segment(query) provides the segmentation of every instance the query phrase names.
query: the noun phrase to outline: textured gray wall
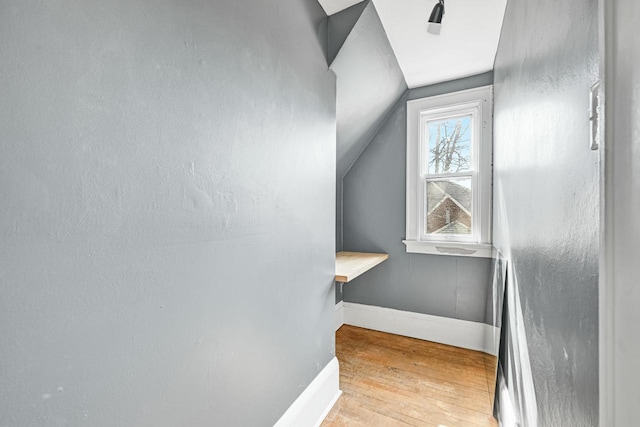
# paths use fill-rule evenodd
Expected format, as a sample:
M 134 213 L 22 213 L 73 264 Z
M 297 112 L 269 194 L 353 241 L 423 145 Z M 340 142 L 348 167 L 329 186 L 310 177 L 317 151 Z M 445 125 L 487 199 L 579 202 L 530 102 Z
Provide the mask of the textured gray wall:
M 344 301 L 480 322 L 484 322 L 486 318 L 486 300 L 491 288 L 492 259 L 415 254 L 407 254 L 402 241 L 405 237 L 406 183 L 406 100 L 492 84 L 492 73 L 481 75 L 408 91 L 397 104 L 374 138 L 344 178 L 344 249 L 356 251 L 387 252 L 390 259 L 344 286 Z
M 317 30 L 325 16 L 316 0 L 250 1 L 127 1 L 44 2 L 3 0 L 0 17 L 0 242 L 0 426 L 264 426 L 273 424 L 334 355 L 333 313 L 335 166 L 335 76 L 329 71 Z
M 637 426 L 640 401 L 638 390 L 640 382 L 640 341 L 637 336 L 640 323 L 640 288 L 638 281 L 640 270 L 638 242 L 640 242 L 640 227 L 636 216 L 640 209 L 640 68 L 640 33 L 637 26 L 640 21 L 640 4 L 635 0 L 618 0 L 607 3 L 606 88 L 607 105 L 606 178 L 606 222 L 605 229 L 607 256 L 605 273 L 608 302 L 604 307 L 607 312 L 605 343 L 607 347 L 605 362 L 608 368 L 600 391 L 605 394 L 609 410 L 603 411 L 606 418 L 602 426 Z
M 589 149 L 589 89 L 598 79 L 597 0 L 542 1 L 534 2 L 513 0 L 508 3 L 494 71 L 494 244 L 510 261 L 509 311 L 514 353 L 513 364 L 506 367 L 513 380 L 510 386 L 518 397 L 516 401 L 524 425 L 555 426 L 594 426 L 598 421 L 598 153 Z

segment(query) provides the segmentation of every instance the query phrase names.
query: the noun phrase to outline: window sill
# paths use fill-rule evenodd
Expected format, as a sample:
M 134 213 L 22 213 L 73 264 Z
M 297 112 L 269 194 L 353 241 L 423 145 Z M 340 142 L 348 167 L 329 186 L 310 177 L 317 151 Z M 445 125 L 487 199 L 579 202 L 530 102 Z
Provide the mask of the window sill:
M 490 244 L 483 244 L 459 242 L 430 242 L 410 240 L 403 240 L 407 253 L 416 253 L 437 255 L 456 256 L 492 258 L 493 254 L 493 246 Z

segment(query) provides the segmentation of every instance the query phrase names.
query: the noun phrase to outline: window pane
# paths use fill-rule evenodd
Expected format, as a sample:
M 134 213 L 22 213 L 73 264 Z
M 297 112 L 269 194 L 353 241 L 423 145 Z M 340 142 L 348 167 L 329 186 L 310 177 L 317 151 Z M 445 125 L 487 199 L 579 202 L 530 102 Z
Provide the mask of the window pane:
M 471 165 L 472 123 L 472 115 L 462 116 L 439 120 L 427 121 L 428 147 L 428 173 L 451 173 L 465 171 L 469 170 Z
M 427 181 L 425 198 L 426 202 L 426 216 L 425 220 L 426 228 L 426 234 L 443 235 L 470 235 L 472 228 L 472 207 L 473 203 L 472 190 L 472 181 L 470 177 L 456 179 L 433 181 Z

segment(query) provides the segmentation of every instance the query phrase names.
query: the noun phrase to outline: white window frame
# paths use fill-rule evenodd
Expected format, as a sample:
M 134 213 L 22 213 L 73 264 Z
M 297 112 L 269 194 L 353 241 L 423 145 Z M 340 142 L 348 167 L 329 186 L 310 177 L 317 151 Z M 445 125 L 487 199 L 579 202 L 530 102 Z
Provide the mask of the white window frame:
M 415 100 L 407 102 L 406 233 L 406 252 L 445 255 L 486 257 L 492 257 L 491 232 L 492 136 L 492 85 L 478 88 Z M 473 201 L 472 206 L 472 234 L 468 236 L 456 235 L 436 235 L 424 233 L 425 227 L 426 209 L 424 197 L 427 177 L 431 180 L 471 177 Z M 425 151 L 429 149 L 425 134 L 428 121 L 471 114 L 473 123 L 470 171 L 457 173 L 427 174 L 428 158 Z

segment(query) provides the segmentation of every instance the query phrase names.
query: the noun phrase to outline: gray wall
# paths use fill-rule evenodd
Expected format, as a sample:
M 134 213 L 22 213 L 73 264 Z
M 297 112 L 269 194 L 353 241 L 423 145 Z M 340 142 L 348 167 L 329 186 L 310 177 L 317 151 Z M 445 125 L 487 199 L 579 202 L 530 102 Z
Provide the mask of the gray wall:
M 331 66 L 337 77 L 336 111 L 337 129 L 337 176 L 342 177 L 356 160 L 358 156 L 376 133 L 381 123 L 407 88 L 404 78 L 373 3 L 369 1 L 358 20 L 343 44 Z M 336 22 L 333 17 L 330 22 Z
M 0 15 L 0 242 L 0 426 L 264 426 L 273 424 L 334 355 L 333 300 L 335 201 L 335 76 L 327 70 L 325 52 L 316 32 L 326 17 L 315 0 L 251 1 L 130 1 L 40 2 L 3 0 Z
M 337 170 L 336 205 L 336 249 L 341 251 L 343 242 L 342 205 L 342 178 L 374 136 L 378 129 L 397 101 L 408 88 L 373 3 L 369 0 L 359 16 L 358 15 L 364 4 L 356 5 L 329 18 L 329 52 L 335 51 L 350 24 L 357 18 L 331 65 L 331 69 L 336 73 L 337 82 L 336 97 L 337 102 L 336 109 L 337 130 L 336 143 Z
M 509 260 L 509 321 L 514 354 L 513 363 L 505 367 L 523 425 L 558 426 L 594 426 L 598 421 L 598 153 L 589 149 L 589 89 L 598 79 L 597 0 L 542 1 L 534 2 L 513 0 L 508 3 L 495 66 L 494 135 L 494 244 Z
M 407 254 L 402 241 L 405 237 L 406 181 L 406 101 L 491 84 L 492 73 L 481 75 L 408 91 L 397 104 L 374 138 L 344 178 L 344 249 L 356 251 L 385 252 L 389 254 L 388 260 L 344 286 L 344 301 L 480 322 L 486 321 L 486 300 L 491 288 L 492 263 L 491 259 L 417 254 Z
M 606 349 L 605 370 L 600 389 L 606 399 L 603 426 L 631 426 L 637 424 L 640 396 L 638 392 L 640 381 L 640 341 L 637 336 L 640 323 L 640 287 L 638 281 L 640 270 L 638 243 L 640 239 L 640 226 L 637 220 L 637 214 L 640 210 L 640 125 L 640 35 L 636 26 L 640 19 L 640 4 L 635 0 L 619 0 L 614 2 L 607 2 L 606 61 L 607 134 L 606 143 L 606 221 L 604 229 L 606 247 L 605 276 L 606 303 L 602 301 L 605 333 L 603 342 Z

